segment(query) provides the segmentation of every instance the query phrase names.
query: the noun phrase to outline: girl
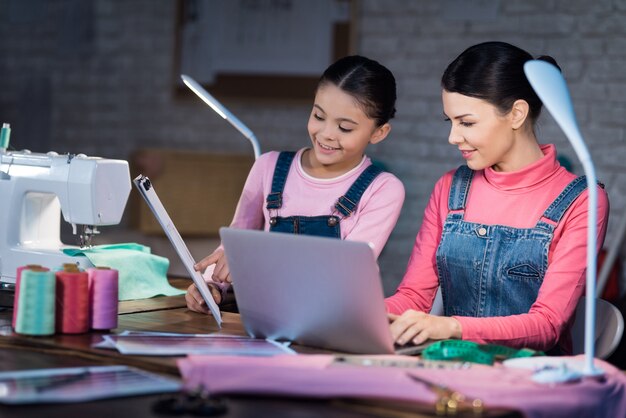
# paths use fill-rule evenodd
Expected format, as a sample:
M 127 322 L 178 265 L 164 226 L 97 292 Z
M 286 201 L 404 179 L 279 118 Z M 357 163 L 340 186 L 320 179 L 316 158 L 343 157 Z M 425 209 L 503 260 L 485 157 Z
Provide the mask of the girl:
M 383 172 L 364 155 L 367 145 L 380 143 L 388 136 L 395 111 L 396 90 L 394 77 L 388 69 L 377 62 L 361 56 L 349 56 L 336 61 L 323 74 L 318 83 L 313 106 L 308 123 L 308 131 L 312 146 L 293 153 L 270 152 L 259 157 L 251 169 L 238 204 L 231 227 L 331 237 L 369 242 L 378 257 L 396 223 L 404 200 L 404 187 L 400 180 L 389 173 Z M 230 282 L 229 269 L 221 246 L 194 267 L 199 271 L 206 269 L 205 278 L 211 274 L 207 267 L 214 265 L 210 286 L 216 302 L 221 303 L 225 287 L 218 291 L 215 284 Z M 188 309 L 207 313 L 207 308 L 197 288 L 191 285 L 186 295 Z
M 446 173 L 436 184 L 425 212 L 423 224 L 417 236 L 407 270 L 396 294 L 386 300 L 390 318 L 392 335 L 397 343 L 421 343 L 428 339 L 460 339 L 544 350 L 565 354 L 571 353 L 571 337 L 569 331 L 577 303 L 584 291 L 586 263 L 587 200 L 586 181 L 566 171 L 557 161 L 555 145 L 540 145 L 533 131 L 543 105 L 524 76 L 523 63 L 534 58 L 526 52 L 507 43 L 487 42 L 468 48 L 449 65 L 442 77 L 444 115 L 451 125 L 448 141 L 459 150 L 467 165 Z M 606 194 L 600 189 L 598 199 L 598 249 L 602 244 L 606 230 L 608 203 Z M 445 316 L 428 315 L 439 285 L 442 291 Z M 552 57 L 538 58 L 556 64 Z

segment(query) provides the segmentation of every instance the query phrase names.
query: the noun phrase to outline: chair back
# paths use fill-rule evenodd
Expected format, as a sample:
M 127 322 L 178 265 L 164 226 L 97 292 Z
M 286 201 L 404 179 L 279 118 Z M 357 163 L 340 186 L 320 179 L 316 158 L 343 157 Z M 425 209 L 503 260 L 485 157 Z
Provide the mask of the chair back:
M 614 352 L 622 338 L 624 327 L 624 319 L 619 309 L 604 299 L 596 298 L 595 346 L 595 357 L 602 359 L 606 359 Z M 584 354 L 585 318 L 585 302 L 586 298 L 582 297 L 577 306 L 575 313 L 575 319 L 572 329 L 573 355 Z
M 431 316 L 432 315 L 443 316 L 444 314 L 444 310 L 441 287 L 438 287 L 437 293 L 430 311 Z

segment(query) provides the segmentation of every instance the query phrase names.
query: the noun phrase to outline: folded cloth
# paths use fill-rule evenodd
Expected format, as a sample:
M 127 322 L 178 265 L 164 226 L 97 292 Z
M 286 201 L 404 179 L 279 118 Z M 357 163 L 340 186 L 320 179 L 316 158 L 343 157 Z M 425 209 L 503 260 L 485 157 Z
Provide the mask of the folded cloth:
M 211 395 L 243 394 L 327 398 L 361 398 L 434 403 L 438 397 L 425 384 L 418 382 L 419 378 L 441 385 L 465 395 L 467 399 L 481 399 L 485 408 L 503 408 L 521 411 L 525 417 L 626 417 L 626 374 L 605 362 L 596 359 L 596 365 L 606 372 L 602 379 L 586 378 L 574 383 L 550 385 L 536 383 L 531 379 L 533 370 L 507 368 L 501 365 L 491 366 L 475 364 L 468 368 L 435 368 L 381 367 L 350 365 L 335 363 L 333 355 L 311 355 L 283 356 L 270 357 L 210 356 L 190 356 L 177 362 L 187 388 L 197 388 L 202 384 Z M 577 356 L 576 360 L 583 362 L 584 356 Z
M 86 256 L 94 266 L 105 266 L 118 270 L 119 284 L 119 300 L 145 299 L 160 295 L 171 296 L 185 293 L 185 291 L 172 287 L 167 280 L 167 271 L 169 267 L 169 259 L 152 254 L 149 247 L 135 243 L 122 243 L 124 244 L 101 245 L 83 249 L 63 249 L 64 253 L 71 256 Z

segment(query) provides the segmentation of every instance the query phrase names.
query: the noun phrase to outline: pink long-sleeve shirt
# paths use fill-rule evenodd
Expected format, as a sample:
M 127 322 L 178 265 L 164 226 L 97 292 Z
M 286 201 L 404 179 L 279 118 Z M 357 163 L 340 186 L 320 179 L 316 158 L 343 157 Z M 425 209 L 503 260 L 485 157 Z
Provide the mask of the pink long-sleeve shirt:
M 541 350 L 547 350 L 558 344 L 566 353 L 571 351 L 571 337 L 569 332 L 577 303 L 584 292 L 586 273 L 586 259 L 588 191 L 584 191 L 567 211 L 555 229 L 548 255 L 548 267 L 536 301 L 527 313 L 518 315 L 479 318 L 454 316 L 462 325 L 462 339 L 484 343 L 501 344 L 520 348 L 525 347 Z M 469 222 L 524 228 L 534 227 L 546 209 L 563 190 L 576 176 L 560 166 L 556 158 L 556 148 L 552 145 L 543 145 L 544 158 L 518 171 L 512 172 L 497 172 L 490 168 L 475 172 L 466 205 L 465 220 Z M 389 312 L 399 314 L 409 309 L 429 312 L 439 285 L 436 262 L 436 253 L 448 211 L 448 198 L 454 171 L 444 174 L 436 184 L 426 208 L 422 225 L 417 235 L 405 275 L 395 294 L 385 300 Z M 603 189 L 598 191 L 597 248 L 601 248 L 606 231 L 609 205 L 607 196 Z
M 405 192 L 402 182 L 392 174 L 384 172 L 375 178 L 363 194 L 357 208 L 351 215 L 340 222 L 341 238 L 356 241 L 368 242 L 378 257 L 397 221 L 404 201 Z M 311 216 L 330 215 L 338 198 L 346 192 L 364 170 L 373 163 L 365 155 L 359 165 L 341 176 L 329 179 L 316 178 L 307 174 L 302 167 L 301 158 L 305 149 L 301 149 L 297 153 L 290 168 L 283 193 L 282 208 L 278 210 L 278 216 Z M 274 170 L 279 153 L 274 151 L 261 155 L 255 162 L 248 176 L 235 213 L 231 226 L 236 228 L 269 230 L 269 220 L 271 216 L 266 207 L 266 197 L 270 193 Z

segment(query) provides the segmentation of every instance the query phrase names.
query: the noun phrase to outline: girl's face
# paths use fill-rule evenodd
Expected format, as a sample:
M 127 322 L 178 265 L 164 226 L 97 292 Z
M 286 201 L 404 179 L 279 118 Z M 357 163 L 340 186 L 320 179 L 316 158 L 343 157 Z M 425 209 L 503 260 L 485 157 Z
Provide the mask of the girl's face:
M 483 100 L 456 93 L 451 93 L 444 90 L 442 96 L 444 114 L 451 123 L 451 128 L 448 140 L 450 144 L 457 146 L 468 166 L 474 170 L 481 170 L 490 167 L 497 171 L 511 171 L 518 168 L 518 152 L 509 115 L 502 115 L 495 106 Z
M 377 128 L 375 121 L 367 116 L 353 96 L 349 95 L 333 84 L 328 83 L 321 86 L 317 91 L 313 107 L 307 127 L 312 143 L 312 151 L 308 153 L 310 167 L 316 175 L 336 176 L 345 173 L 358 165 L 363 157 L 365 149 L 369 143 L 376 143 L 382 141 L 390 131 L 390 124 L 385 124 Z

